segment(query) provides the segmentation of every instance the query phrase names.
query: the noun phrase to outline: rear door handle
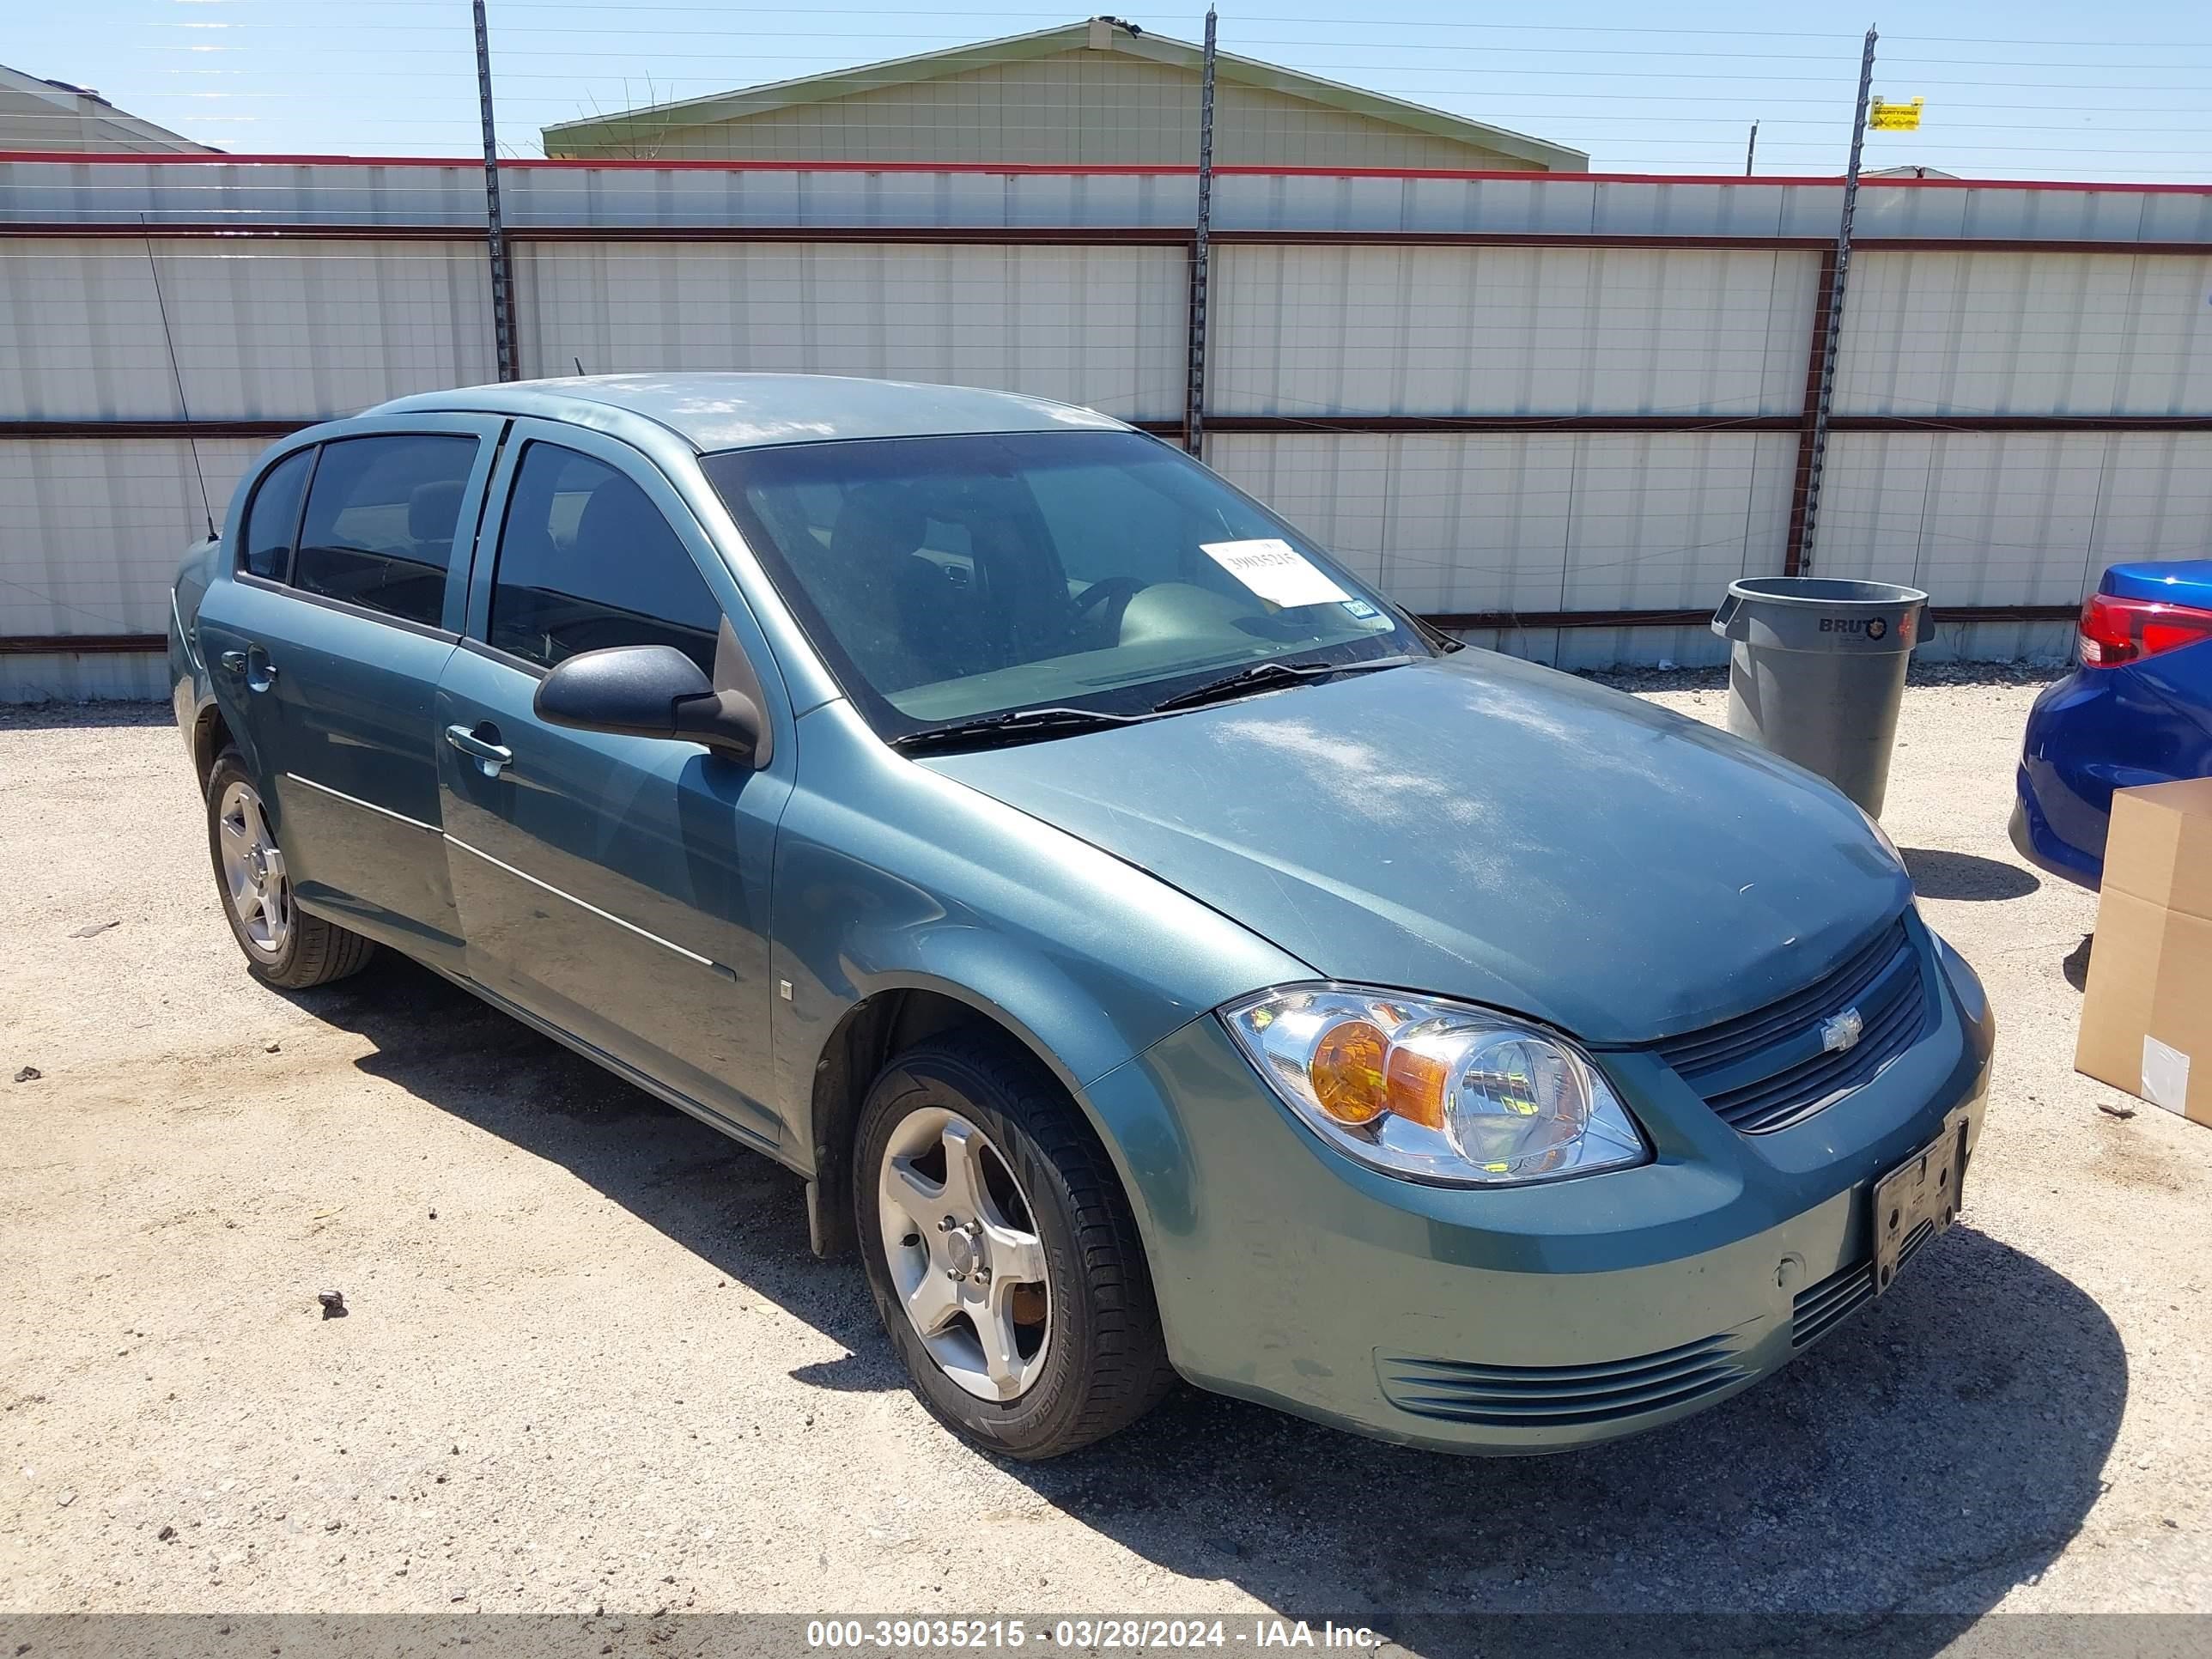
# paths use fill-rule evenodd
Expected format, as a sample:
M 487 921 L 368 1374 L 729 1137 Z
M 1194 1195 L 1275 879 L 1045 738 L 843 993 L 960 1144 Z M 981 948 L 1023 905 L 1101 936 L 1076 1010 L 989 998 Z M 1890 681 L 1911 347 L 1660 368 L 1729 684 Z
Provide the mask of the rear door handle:
M 474 729 L 457 723 L 446 727 L 446 739 L 452 747 L 475 760 L 484 776 L 495 779 L 513 760 L 512 750 L 493 740 L 499 735 L 496 728 L 487 722 Z
M 256 692 L 267 691 L 278 677 L 276 666 L 257 646 L 249 650 L 230 649 L 221 653 L 218 660 L 222 669 L 232 674 L 244 678 L 248 690 Z

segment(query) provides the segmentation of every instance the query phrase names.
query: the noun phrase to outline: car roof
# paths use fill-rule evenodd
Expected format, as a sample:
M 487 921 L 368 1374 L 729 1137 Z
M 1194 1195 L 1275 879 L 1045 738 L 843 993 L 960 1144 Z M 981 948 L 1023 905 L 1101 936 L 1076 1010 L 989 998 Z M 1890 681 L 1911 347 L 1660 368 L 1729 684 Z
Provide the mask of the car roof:
M 674 432 L 700 452 L 854 439 L 1067 429 L 1127 429 L 1123 422 L 1087 410 L 1027 395 L 967 387 L 803 374 L 686 372 L 568 377 L 469 387 L 404 397 L 364 412 L 375 415 L 466 411 L 526 416 L 609 429 L 622 423 L 608 416 L 617 410 Z

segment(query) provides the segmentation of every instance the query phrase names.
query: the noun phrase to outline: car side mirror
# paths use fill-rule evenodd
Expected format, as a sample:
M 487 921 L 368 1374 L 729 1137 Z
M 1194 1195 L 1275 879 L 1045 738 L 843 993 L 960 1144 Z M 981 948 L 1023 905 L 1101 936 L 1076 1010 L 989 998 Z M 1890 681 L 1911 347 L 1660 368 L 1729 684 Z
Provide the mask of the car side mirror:
M 639 737 L 694 741 L 750 762 L 760 745 L 764 724 L 757 702 L 740 690 L 718 690 L 693 659 L 671 645 L 622 646 L 577 653 L 556 665 L 540 683 L 533 700 L 534 713 L 550 725 Z

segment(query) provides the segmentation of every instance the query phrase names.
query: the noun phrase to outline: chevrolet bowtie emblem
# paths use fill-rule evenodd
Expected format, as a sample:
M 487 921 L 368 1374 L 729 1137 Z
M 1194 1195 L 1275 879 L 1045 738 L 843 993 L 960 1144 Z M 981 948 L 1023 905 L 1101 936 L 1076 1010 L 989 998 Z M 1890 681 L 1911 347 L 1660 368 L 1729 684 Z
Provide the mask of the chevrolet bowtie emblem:
M 1863 1019 L 1857 1008 L 1852 1007 L 1824 1021 L 1820 1028 L 1823 1051 L 1839 1054 L 1853 1048 L 1861 1041 L 1863 1030 Z

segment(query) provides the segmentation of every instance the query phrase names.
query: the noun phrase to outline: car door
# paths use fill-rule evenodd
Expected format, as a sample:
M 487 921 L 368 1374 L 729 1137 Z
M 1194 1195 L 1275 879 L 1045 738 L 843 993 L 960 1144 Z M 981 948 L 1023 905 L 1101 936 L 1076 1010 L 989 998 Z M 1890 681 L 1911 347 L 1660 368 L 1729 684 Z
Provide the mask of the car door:
M 444 967 L 459 963 L 459 922 L 441 848 L 434 702 L 439 677 L 459 634 L 477 516 L 501 422 L 490 417 L 427 415 L 357 423 L 276 459 L 258 481 L 246 508 L 232 580 L 212 586 L 200 620 L 204 648 L 222 703 L 270 802 L 295 896 L 302 905 Z
M 646 457 L 612 439 L 553 422 L 518 422 L 492 487 L 499 514 L 471 585 L 465 640 L 445 666 L 435 712 L 447 863 L 466 942 L 467 972 L 490 988 L 758 1140 L 778 1141 L 769 1057 L 769 908 L 775 829 L 789 792 L 790 742 L 772 740 L 767 770 L 690 743 L 560 729 L 538 720 L 532 702 L 545 672 L 573 653 L 625 644 L 672 643 L 726 685 L 742 653 L 757 678 L 771 729 L 790 726 L 780 678 L 727 569 L 679 495 Z

